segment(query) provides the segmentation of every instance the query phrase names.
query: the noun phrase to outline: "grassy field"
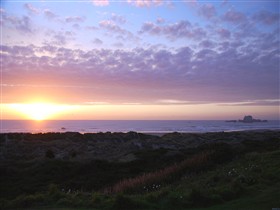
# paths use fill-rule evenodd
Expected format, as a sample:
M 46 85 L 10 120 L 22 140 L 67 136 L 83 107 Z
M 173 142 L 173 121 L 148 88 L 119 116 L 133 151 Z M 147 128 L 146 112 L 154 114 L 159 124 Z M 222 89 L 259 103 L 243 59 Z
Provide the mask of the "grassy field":
M 123 210 L 134 209 L 160 209 L 164 210 L 175 209 L 201 209 L 216 210 L 220 209 L 257 210 L 280 208 L 280 140 L 275 138 L 264 143 L 257 141 L 244 142 L 238 145 L 231 145 L 224 143 L 205 144 L 189 150 L 173 151 L 167 149 L 145 150 L 132 154 L 138 159 L 128 162 L 111 162 L 103 160 L 94 160 L 82 162 L 48 159 L 39 161 L 27 161 L 1 162 L 1 192 L 0 205 L 1 209 L 26 209 L 43 210 L 47 209 L 72 210 L 84 210 L 88 209 L 101 210 L 119 209 Z

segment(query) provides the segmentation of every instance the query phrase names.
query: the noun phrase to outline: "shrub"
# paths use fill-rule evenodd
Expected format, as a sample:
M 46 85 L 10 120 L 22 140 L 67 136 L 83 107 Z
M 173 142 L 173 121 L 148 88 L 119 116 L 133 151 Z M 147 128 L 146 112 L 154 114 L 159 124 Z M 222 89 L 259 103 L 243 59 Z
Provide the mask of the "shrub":
M 149 193 L 145 195 L 145 199 L 150 202 L 154 203 L 157 202 L 162 199 L 169 194 L 169 191 L 165 189 L 164 189 L 154 192 Z
M 71 206 L 72 204 L 72 203 L 71 199 L 67 198 L 63 198 L 59 199 L 56 203 L 56 205 L 61 206 Z
M 175 191 L 170 193 L 169 193 L 168 197 L 166 198 L 168 198 L 168 202 L 171 207 L 172 205 L 172 208 L 176 208 L 175 207 L 182 209 L 180 208 L 186 208 L 191 206 L 191 203 L 185 193 L 181 192 L 177 192 Z
M 70 153 L 70 157 L 73 158 L 75 158 L 77 156 L 77 152 L 75 151 L 71 151 Z
M 101 204 L 103 200 L 103 196 L 99 193 L 96 192 L 92 194 L 91 203 L 92 201 L 93 205 L 100 205 Z
M 206 198 L 202 192 L 200 190 L 196 189 L 192 189 L 190 194 L 189 195 L 189 200 L 193 203 L 191 204 L 205 203 Z
M 33 206 L 36 204 L 43 204 L 45 201 L 45 196 L 42 194 L 35 194 L 33 195 L 23 195 L 19 196 L 12 201 L 11 200 L 10 204 L 12 207 L 16 207 L 25 208 Z
M 206 191 L 203 191 L 199 189 L 195 188 L 193 189 L 192 189 L 189 195 L 189 199 L 190 203 L 194 206 L 201 206 L 206 207 L 216 203 L 220 203 L 222 200 L 221 196 L 217 194 L 212 194 Z
M 211 156 L 211 160 L 213 163 L 214 164 L 221 164 L 232 160 L 235 154 L 232 148 L 229 144 L 223 143 L 215 143 L 213 144 L 207 145 L 208 148 L 205 149 L 209 150 L 209 148 L 212 152 Z
M 55 156 L 52 150 L 47 150 L 45 156 L 46 158 L 53 159 Z
M 227 185 L 217 189 L 216 193 L 220 195 L 220 196 L 223 200 L 228 201 L 236 198 L 241 194 L 244 189 L 242 185 L 239 181 L 235 179 L 230 183 Z
M 127 196 L 120 194 L 116 196 L 115 201 L 113 207 L 113 209 L 121 210 L 125 210 L 128 209 L 126 210 L 138 209 L 143 207 L 142 203 L 139 202 L 134 200 L 131 198 Z
M 57 201 L 65 196 L 65 194 L 59 191 L 59 190 L 58 186 L 54 184 L 50 184 L 48 188 L 48 195 L 53 201 Z

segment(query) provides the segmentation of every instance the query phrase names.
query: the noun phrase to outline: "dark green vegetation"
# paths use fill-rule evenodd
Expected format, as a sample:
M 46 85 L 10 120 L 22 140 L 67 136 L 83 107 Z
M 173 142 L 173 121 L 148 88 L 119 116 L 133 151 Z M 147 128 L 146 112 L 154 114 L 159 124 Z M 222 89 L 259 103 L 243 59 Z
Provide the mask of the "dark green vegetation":
M 204 134 L 167 134 L 161 137 L 152 136 L 134 133 L 122 134 L 86 134 L 82 135 L 77 133 L 53 134 L 1 134 L 0 172 L 0 209 L 15 209 L 19 208 L 38 209 L 111 209 L 119 209 L 123 210 L 136 209 L 232 209 L 260 210 L 280 207 L 280 136 L 278 131 L 255 132 L 212 133 Z M 108 157 L 104 158 L 106 147 L 113 151 Z

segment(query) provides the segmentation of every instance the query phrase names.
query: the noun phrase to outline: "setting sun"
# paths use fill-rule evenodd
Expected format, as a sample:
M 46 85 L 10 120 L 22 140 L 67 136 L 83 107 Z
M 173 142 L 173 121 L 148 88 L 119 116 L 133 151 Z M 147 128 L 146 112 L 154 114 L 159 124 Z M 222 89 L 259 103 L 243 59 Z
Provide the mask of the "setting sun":
M 39 121 L 48 119 L 59 113 L 66 111 L 70 109 L 70 106 L 65 105 L 61 105 L 45 103 L 33 103 L 31 104 L 10 104 L 11 108 L 23 115 L 29 119 L 35 120 Z

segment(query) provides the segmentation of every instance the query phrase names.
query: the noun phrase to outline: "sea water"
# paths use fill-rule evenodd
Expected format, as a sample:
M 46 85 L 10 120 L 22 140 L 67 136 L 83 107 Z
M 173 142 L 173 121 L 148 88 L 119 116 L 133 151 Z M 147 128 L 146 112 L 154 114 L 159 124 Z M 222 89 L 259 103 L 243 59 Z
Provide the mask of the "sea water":
M 43 133 L 50 132 L 78 132 L 82 133 L 113 132 L 127 132 L 131 131 L 147 133 L 159 133 L 182 132 L 200 133 L 205 132 L 219 132 L 224 131 L 224 132 L 248 130 L 280 130 L 280 120 L 270 120 L 266 122 L 242 123 L 244 122 L 227 122 L 219 120 L 47 120 L 43 121 L 15 120 L 1 120 L 0 129 L 1 133 L 18 132 Z

